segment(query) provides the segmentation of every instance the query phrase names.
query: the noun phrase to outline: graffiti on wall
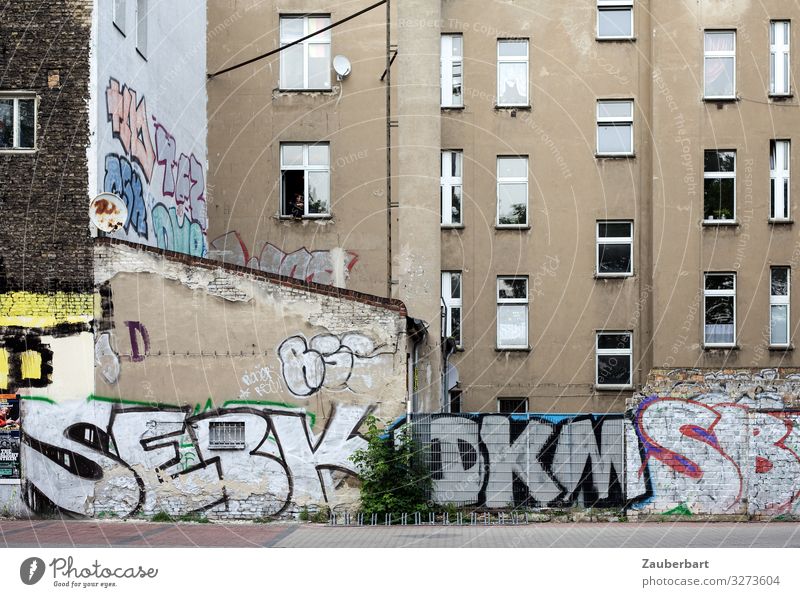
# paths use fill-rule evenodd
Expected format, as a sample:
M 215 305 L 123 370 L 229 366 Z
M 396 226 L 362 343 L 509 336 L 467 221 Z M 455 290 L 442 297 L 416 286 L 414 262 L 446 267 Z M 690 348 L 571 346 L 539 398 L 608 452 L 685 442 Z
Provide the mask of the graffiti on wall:
M 340 249 L 310 251 L 303 247 L 289 254 L 267 241 L 258 254 L 250 252 L 239 234 L 234 231 L 223 235 L 210 242 L 210 249 L 216 252 L 220 259 L 227 263 L 249 267 L 274 274 L 320 284 L 344 286 L 347 278 L 358 260 L 358 254 Z
M 279 394 L 282 390 L 282 386 L 279 379 L 273 373 L 269 366 L 264 364 L 251 368 L 241 376 L 241 389 L 239 399 L 262 398 L 274 394 Z
M 347 391 L 375 395 L 379 383 L 387 370 L 391 370 L 394 351 L 389 349 L 386 345 L 376 345 L 375 341 L 366 335 L 355 332 L 340 335 L 324 334 L 317 335 L 308 340 L 302 335 L 296 335 L 288 338 L 281 343 L 277 350 L 281 365 L 283 380 L 291 393 L 299 397 L 307 397 L 324 389 L 332 391 Z
M 652 396 L 643 400 L 632 413 L 639 444 L 634 454 L 629 450 L 629 475 L 634 475 L 634 482 L 643 481 L 652 488 L 649 496 L 636 506 L 647 510 L 664 511 L 677 508 L 682 511 L 715 514 L 757 513 L 774 515 L 800 512 L 800 411 L 774 409 L 777 395 L 732 400 L 730 394 L 703 394 L 690 399 Z M 630 465 L 643 462 L 638 469 Z
M 203 511 L 212 516 L 258 517 L 279 514 L 293 503 L 322 503 L 332 500 L 345 478 L 356 473 L 349 457 L 366 442 L 357 432 L 371 407 L 354 405 L 334 405 L 323 430 L 315 435 L 309 421 L 313 417 L 301 410 L 256 405 L 224 407 L 194 414 L 189 407 L 123 405 L 108 399 L 95 399 L 56 404 L 26 399 L 24 412 L 26 432 L 21 453 L 26 464 L 25 501 L 33 511 L 95 516 L 103 512 L 124 516 L 162 511 L 175 514 Z M 220 425 L 240 429 L 235 436 L 219 432 Z
M 178 153 L 178 143 L 163 123 L 148 113 L 144 96 L 139 97 L 134 89 L 111 78 L 105 94 L 107 119 L 111 126 L 111 136 L 119 142 L 118 150 L 104 155 L 103 190 L 119 195 L 125 202 L 128 212 L 123 229 L 127 238 L 166 249 L 198 256 L 206 255 L 207 211 L 206 207 L 204 166 L 194 153 Z
M 624 471 L 625 459 L 623 439 L 624 417 L 620 415 L 597 416 L 439 414 L 414 416 L 414 437 L 426 447 L 433 483 L 432 499 L 441 505 L 450 503 L 497 508 L 512 506 L 537 507 L 563 507 L 577 505 L 607 507 L 624 505 Z

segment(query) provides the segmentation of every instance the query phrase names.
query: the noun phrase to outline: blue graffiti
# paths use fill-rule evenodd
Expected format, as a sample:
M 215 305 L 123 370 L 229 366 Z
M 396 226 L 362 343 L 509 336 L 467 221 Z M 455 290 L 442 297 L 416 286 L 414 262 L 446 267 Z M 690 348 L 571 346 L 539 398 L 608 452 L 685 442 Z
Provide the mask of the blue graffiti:
M 104 191 L 116 194 L 124 200 L 127 208 L 127 216 L 124 226 L 126 233 L 132 225 L 139 237 L 148 237 L 147 213 L 143 195 L 143 186 L 139 174 L 132 168 L 131 164 L 127 158 L 113 154 L 108 154 L 105 159 Z
M 168 208 L 160 203 L 153 207 L 151 216 L 154 234 L 156 238 L 157 246 L 161 249 L 174 251 L 200 257 L 204 256 L 206 252 L 205 236 L 199 223 L 184 216 L 179 224 L 175 206 Z

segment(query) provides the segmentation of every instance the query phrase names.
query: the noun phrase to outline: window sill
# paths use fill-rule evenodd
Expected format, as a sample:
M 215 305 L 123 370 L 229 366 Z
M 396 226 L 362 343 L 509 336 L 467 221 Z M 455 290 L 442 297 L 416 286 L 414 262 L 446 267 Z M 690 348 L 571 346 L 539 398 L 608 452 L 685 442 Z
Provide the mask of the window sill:
M 607 279 L 622 279 L 631 278 L 635 275 L 633 273 L 605 274 L 595 273 L 593 277 L 598 280 Z
M 279 87 L 276 91 L 279 93 L 293 94 L 302 93 L 334 93 L 333 88 L 301 88 L 287 89 Z
M 768 97 L 770 100 L 779 102 L 793 100 L 794 94 L 790 92 L 785 94 L 775 93 L 768 93 Z
M 531 228 L 530 224 L 524 225 L 507 225 L 495 224 L 495 230 L 530 230 Z
M 463 106 L 441 106 L 441 110 L 444 111 L 461 111 L 465 110 L 465 106 L 461 105 Z
M 124 37 L 126 37 L 126 35 L 122 28 L 115 22 L 112 20 L 113 25 L 116 30 Z
M 794 346 L 793 345 L 781 346 L 775 346 L 771 345 L 768 347 L 768 351 L 773 352 L 790 352 L 794 350 Z
M 717 103 L 721 104 L 728 103 L 735 103 L 741 100 L 737 96 L 732 96 L 728 97 L 703 97 L 702 101 L 706 103 Z
M 20 485 L 21 483 L 21 479 L 0 479 L 0 485 Z
M 701 224 L 704 227 L 738 227 L 739 225 L 738 220 L 703 220 Z
M 777 219 L 769 218 L 767 222 L 771 225 L 783 226 L 781 225 L 792 225 L 793 223 L 793 219 Z
M 594 389 L 597 391 L 612 391 L 616 392 L 623 391 L 628 391 L 633 390 L 633 384 L 623 385 L 603 385 L 595 384 Z
M 0 155 L 7 154 L 33 154 L 37 152 L 37 148 L 2 148 L 0 151 Z
M 466 227 L 462 224 L 458 225 L 444 225 L 444 224 L 439 227 L 443 230 L 461 230 L 465 228 Z
M 631 153 L 602 153 L 597 152 L 593 155 L 597 159 L 626 159 L 635 158 L 636 156 L 635 152 Z
M 524 347 L 502 347 L 496 346 L 494 351 L 499 353 L 504 352 L 512 352 L 529 353 L 533 350 L 530 346 Z
M 279 214 L 278 219 L 282 221 L 293 221 L 300 222 L 304 221 L 327 220 L 332 220 L 334 216 L 330 215 L 310 216 L 305 216 L 298 218 L 292 216 L 280 215 Z
M 594 39 L 598 42 L 636 42 L 638 37 L 634 36 L 601 36 L 597 35 Z
M 518 110 L 525 111 L 531 111 L 533 107 L 529 104 L 521 105 L 502 105 L 496 104 L 494 107 L 495 111 L 505 110 L 514 111 Z
M 723 352 L 736 351 L 740 350 L 740 346 L 735 344 L 729 345 L 704 345 L 703 348 L 704 352 Z

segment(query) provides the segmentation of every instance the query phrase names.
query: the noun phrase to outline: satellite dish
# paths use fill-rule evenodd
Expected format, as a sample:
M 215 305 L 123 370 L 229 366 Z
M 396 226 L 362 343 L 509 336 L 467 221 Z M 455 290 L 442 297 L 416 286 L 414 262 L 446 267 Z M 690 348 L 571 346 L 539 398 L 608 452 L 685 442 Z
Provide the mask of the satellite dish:
M 101 193 L 94 198 L 90 205 L 90 217 L 91 221 L 100 231 L 108 233 L 114 232 L 124 225 L 128 215 L 127 207 L 124 201 L 118 196 L 112 193 Z
M 337 80 L 341 80 L 345 78 L 350 74 L 351 70 L 351 64 L 348 58 L 342 55 L 336 55 L 333 60 L 333 67 L 337 75 Z

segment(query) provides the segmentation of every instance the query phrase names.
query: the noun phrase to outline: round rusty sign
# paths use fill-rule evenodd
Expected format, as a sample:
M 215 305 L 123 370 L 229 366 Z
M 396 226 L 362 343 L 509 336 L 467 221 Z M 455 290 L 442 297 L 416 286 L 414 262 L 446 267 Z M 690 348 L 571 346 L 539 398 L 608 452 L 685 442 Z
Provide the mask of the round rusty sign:
M 111 193 L 102 193 L 94 198 L 90 205 L 90 218 L 93 224 L 101 231 L 108 233 L 116 231 L 124 225 L 127 217 L 127 207 L 122 199 L 116 195 Z

